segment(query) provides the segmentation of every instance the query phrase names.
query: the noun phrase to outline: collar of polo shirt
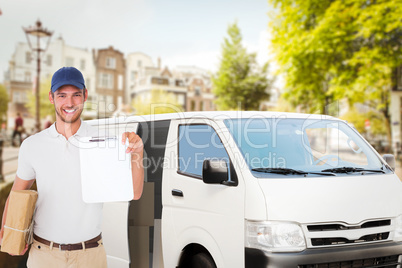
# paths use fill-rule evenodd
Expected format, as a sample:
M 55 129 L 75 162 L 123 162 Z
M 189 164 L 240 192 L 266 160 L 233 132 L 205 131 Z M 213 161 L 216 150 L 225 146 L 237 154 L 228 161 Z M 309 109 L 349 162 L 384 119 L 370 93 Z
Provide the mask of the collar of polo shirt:
M 87 132 L 88 126 L 85 122 L 81 121 L 81 124 L 78 130 L 73 136 L 83 137 L 87 136 Z M 48 132 L 51 137 L 55 138 L 59 136 L 61 136 L 63 135 L 59 133 L 56 128 L 56 123 L 54 123 L 48 128 Z

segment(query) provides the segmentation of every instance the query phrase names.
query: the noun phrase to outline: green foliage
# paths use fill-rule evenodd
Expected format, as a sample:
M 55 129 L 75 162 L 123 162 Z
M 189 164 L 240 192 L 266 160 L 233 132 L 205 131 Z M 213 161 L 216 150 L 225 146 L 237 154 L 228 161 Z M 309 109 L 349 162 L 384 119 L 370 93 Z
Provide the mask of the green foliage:
M 369 129 L 370 134 L 375 135 L 384 135 L 386 134 L 386 130 L 384 126 L 384 119 L 383 114 L 373 110 L 365 113 L 361 113 L 356 110 L 357 109 L 352 108 L 345 114 L 341 117 L 343 119 L 347 121 L 352 124 L 357 129 L 359 133 L 366 133 L 367 131 L 365 124 L 365 121 L 368 120 L 370 121 L 370 131 Z
M 6 119 L 7 115 L 8 105 L 9 99 L 7 91 L 4 85 L 0 84 L 0 126 Z
M 177 101 L 176 97 L 172 94 L 160 89 L 152 89 L 151 93 L 149 98 L 143 99 L 139 96 L 135 97 L 132 102 L 132 106 L 135 110 L 135 115 L 159 114 L 168 113 L 173 113 L 182 112 L 183 110 L 181 106 Z
M 365 125 L 365 121 L 367 118 L 365 114 L 361 113 L 360 113 L 355 109 L 350 109 L 349 111 L 342 116 L 341 115 L 341 119 L 346 120 L 346 121 L 354 126 L 358 132 L 362 134 L 366 132 Z
M 267 92 L 272 83 L 268 78 L 268 63 L 261 67 L 256 63 L 256 55 L 253 53 L 249 54 L 242 45 L 242 37 L 240 31 L 236 23 L 228 26 L 228 37 L 224 39 L 222 46 L 222 56 L 219 69 L 212 77 L 213 87 L 213 91 L 217 98 L 216 103 L 219 110 L 232 110 L 236 109 L 247 110 L 258 110 L 261 102 L 270 98 Z
M 48 96 L 51 86 L 51 80 L 49 79 L 40 84 L 40 118 L 42 119 L 48 116 L 51 116 L 55 121 L 55 114 L 54 105 L 50 103 L 49 98 L 49 94 Z M 28 101 L 26 105 L 31 115 L 35 115 L 36 113 L 36 98 L 32 91 L 28 95 Z
M 316 112 L 325 113 L 325 106 L 336 100 L 346 98 L 350 105 L 357 102 L 364 102 L 382 113 L 389 138 L 390 138 L 390 123 L 388 111 L 389 99 L 389 91 L 393 82 L 392 72 L 402 64 L 402 2 L 385 0 L 269 0 L 275 8 L 272 18 L 271 26 L 272 32 L 272 43 L 281 72 L 286 75 L 286 89 L 285 98 L 295 106 L 300 106 L 309 112 Z

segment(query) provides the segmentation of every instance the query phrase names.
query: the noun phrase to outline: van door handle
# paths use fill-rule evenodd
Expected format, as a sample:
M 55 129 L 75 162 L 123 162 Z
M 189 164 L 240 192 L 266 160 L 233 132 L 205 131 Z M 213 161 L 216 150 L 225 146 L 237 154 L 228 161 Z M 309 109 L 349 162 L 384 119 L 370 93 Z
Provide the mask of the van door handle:
M 172 192 L 172 194 L 173 196 L 184 197 L 183 192 L 182 191 L 177 189 L 173 189 Z

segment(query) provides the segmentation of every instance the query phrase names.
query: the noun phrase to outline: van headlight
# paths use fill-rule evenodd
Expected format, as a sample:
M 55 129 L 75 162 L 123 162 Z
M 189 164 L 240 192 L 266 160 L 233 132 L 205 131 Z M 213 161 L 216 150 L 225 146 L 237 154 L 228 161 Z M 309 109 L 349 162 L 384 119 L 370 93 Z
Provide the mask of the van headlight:
M 394 240 L 397 241 L 402 241 L 402 215 L 401 215 L 395 218 L 395 227 Z
M 306 249 L 306 244 L 304 235 L 301 227 L 298 223 L 277 221 L 250 221 L 246 220 L 246 235 L 245 239 L 246 247 L 257 248 L 269 252 L 299 252 Z

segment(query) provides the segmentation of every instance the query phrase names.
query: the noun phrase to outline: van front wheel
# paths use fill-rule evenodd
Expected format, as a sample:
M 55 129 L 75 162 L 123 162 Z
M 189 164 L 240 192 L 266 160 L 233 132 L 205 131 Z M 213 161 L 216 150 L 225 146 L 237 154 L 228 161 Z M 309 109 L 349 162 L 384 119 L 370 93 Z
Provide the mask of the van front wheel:
M 198 253 L 192 257 L 191 263 L 191 267 L 194 268 L 216 268 L 216 266 L 213 260 L 210 256 L 205 253 L 201 252 L 202 253 Z

